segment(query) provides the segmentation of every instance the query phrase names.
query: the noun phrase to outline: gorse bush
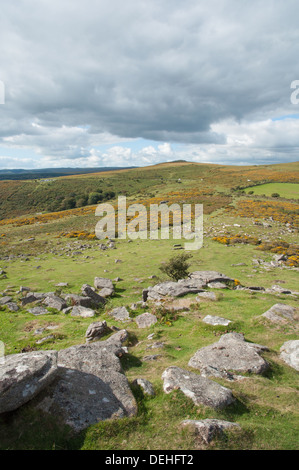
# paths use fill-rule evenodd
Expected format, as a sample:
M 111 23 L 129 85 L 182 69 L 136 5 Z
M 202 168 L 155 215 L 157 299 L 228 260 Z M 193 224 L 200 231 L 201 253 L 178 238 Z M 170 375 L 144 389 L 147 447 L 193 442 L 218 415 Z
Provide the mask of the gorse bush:
M 171 258 L 167 263 L 163 263 L 159 268 L 162 272 L 172 279 L 176 281 L 180 279 L 186 278 L 188 275 L 188 270 L 191 264 L 187 261 L 192 257 L 191 254 L 183 253 Z

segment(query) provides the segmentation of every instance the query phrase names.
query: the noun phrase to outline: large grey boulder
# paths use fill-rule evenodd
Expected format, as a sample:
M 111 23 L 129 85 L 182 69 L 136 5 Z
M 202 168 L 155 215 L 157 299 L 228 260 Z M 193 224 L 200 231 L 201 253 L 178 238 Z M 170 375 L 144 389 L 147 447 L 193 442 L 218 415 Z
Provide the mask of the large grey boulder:
M 138 328 L 144 328 L 149 327 L 153 325 L 157 322 L 157 317 L 154 315 L 148 312 L 146 312 L 136 317 L 135 320 L 138 326 Z
M 299 371 L 299 340 L 292 340 L 285 342 L 280 349 L 280 356 L 283 361 L 293 368 Z
M 298 309 L 289 305 L 280 303 L 278 303 L 274 305 L 261 316 L 265 318 L 266 318 L 272 322 L 275 323 L 284 323 L 288 322 L 293 321 L 298 318 Z
M 4 357 L 4 362 L 1 366 L 0 371 L 0 413 L 12 411 L 18 408 L 33 398 L 54 380 L 58 372 L 57 365 L 57 352 L 53 351 L 35 351 L 28 353 L 16 354 Z
M 225 430 L 236 429 L 241 429 L 239 424 L 223 420 L 215 419 L 211 419 L 195 420 L 185 419 L 181 424 L 182 427 L 187 427 L 193 430 L 198 437 L 205 443 L 208 444 L 218 435 L 223 434 Z
M 234 402 L 234 398 L 232 392 L 228 388 L 224 387 L 213 381 L 178 367 L 173 366 L 168 368 L 163 372 L 162 377 L 164 382 L 163 389 L 165 393 L 169 393 L 176 389 L 179 389 L 197 405 L 203 405 L 218 409 L 224 408 Z
M 261 352 L 269 350 L 267 347 L 252 343 L 245 342 L 244 335 L 236 333 L 227 333 L 221 337 L 217 343 L 199 349 L 191 359 L 188 364 L 189 366 L 200 370 L 203 376 L 211 376 L 220 377 L 232 380 L 235 380 L 241 377 L 233 375 L 232 371 L 240 373 L 250 373 L 261 374 L 268 370 L 269 364 L 260 356 Z
M 74 430 L 79 431 L 102 420 L 120 418 L 136 415 L 137 411 L 137 405 L 121 366 L 119 358 L 124 352 L 122 344 L 128 336 L 124 329 L 118 332 L 107 340 L 89 344 L 74 346 L 58 353 L 59 374 L 55 381 L 39 396 L 35 405 L 36 407 L 63 419 L 65 423 L 71 426 Z

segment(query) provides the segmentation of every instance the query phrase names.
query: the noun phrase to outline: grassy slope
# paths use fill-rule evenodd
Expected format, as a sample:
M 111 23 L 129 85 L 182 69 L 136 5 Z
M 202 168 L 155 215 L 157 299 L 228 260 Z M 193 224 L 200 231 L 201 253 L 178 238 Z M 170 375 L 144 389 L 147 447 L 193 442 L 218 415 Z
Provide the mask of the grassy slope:
M 263 195 L 270 196 L 274 193 L 280 194 L 280 197 L 291 199 L 299 199 L 299 184 L 285 183 L 268 183 L 261 185 L 247 188 L 246 191 L 247 194 L 252 191 L 256 195 Z
M 189 432 L 179 430 L 180 421 L 187 418 L 198 419 L 209 417 L 226 419 L 240 423 L 242 432 L 215 442 L 211 448 L 254 449 L 295 449 L 298 442 L 298 416 L 297 403 L 298 373 L 279 359 L 279 348 L 285 341 L 298 338 L 295 326 L 273 326 L 259 316 L 278 301 L 296 306 L 298 301 L 285 295 L 278 296 L 238 291 L 225 291 L 219 303 L 203 302 L 188 313 L 168 317 L 170 325 L 163 320 L 149 329 L 139 331 L 134 322 L 124 325 L 130 333 L 129 355 L 123 359 L 123 366 L 129 381 L 141 376 L 151 380 L 157 389 L 156 398 L 144 398 L 139 390 L 132 388 L 139 403 L 139 415 L 131 419 L 100 423 L 75 436 L 54 420 L 45 416 L 42 420 L 28 405 L 0 420 L 0 448 L 43 449 L 59 448 L 104 449 L 198 449 L 198 442 Z M 20 285 L 27 285 L 40 292 L 54 290 L 54 284 L 62 281 L 70 284 L 63 292 L 79 292 L 83 282 L 92 284 L 95 276 L 114 278 L 118 276 L 123 280 L 116 284 L 116 294 L 109 302 L 106 309 L 98 312 L 98 319 L 106 319 L 108 324 L 123 328 L 123 324 L 112 321 L 106 312 L 111 307 L 130 304 L 141 299 L 142 289 L 157 282 L 151 275 L 160 276 L 159 265 L 174 254 L 173 240 L 117 241 L 117 249 L 102 252 L 98 248 L 99 241 L 81 241 L 56 237 L 59 232 L 75 229 L 93 229 L 97 219 L 92 214 L 77 216 L 69 214 L 64 218 L 46 223 L 17 227 L 12 224 L 0 228 L 5 234 L 2 254 L 24 254 L 23 258 L 1 261 L 1 266 L 7 273 L 7 279 L 0 280 L 0 291 L 13 286 L 13 296 Z M 271 371 L 264 377 L 252 377 L 246 381 L 227 384 L 223 379 L 218 382 L 232 389 L 238 400 L 237 404 L 224 411 L 216 412 L 205 407 L 197 407 L 179 391 L 166 396 L 162 390 L 161 373 L 172 364 L 188 369 L 188 361 L 198 348 L 215 342 L 226 330 L 242 332 L 247 340 L 266 345 L 270 350 L 265 356 L 271 364 Z M 280 223 L 273 222 L 270 228 L 252 225 L 252 218 L 237 218 L 218 210 L 205 217 L 204 229 L 206 233 L 204 247 L 193 254 L 191 270 L 211 269 L 217 270 L 237 279 L 244 285 L 269 286 L 279 284 L 298 291 L 298 270 L 289 268 L 273 268 L 269 270 L 252 266 L 252 258 L 273 259 L 269 253 L 257 251 L 253 245 L 224 246 L 212 240 L 212 233 L 224 231 L 247 233 L 269 238 L 282 237 L 293 243 L 298 239 L 298 232 L 286 233 Z M 33 317 L 25 310 L 15 313 L 2 308 L 0 312 L 0 338 L 5 344 L 7 355 L 29 349 L 59 349 L 84 342 L 84 334 L 91 320 L 70 317 L 54 312 L 42 317 Z M 232 168 L 189 164 L 167 164 L 126 172 L 126 185 L 132 184 L 137 179 L 142 180 L 142 189 L 133 198 L 148 198 L 147 192 L 164 197 L 172 191 L 180 191 L 202 185 L 213 194 L 218 190 L 229 192 L 229 188 L 245 181 L 265 174 L 261 168 L 251 167 L 246 170 L 246 177 L 239 167 Z M 55 339 L 36 346 L 35 328 L 48 325 L 59 325 L 58 329 L 51 331 Z M 233 320 L 229 327 L 211 327 L 201 321 L 207 314 L 218 315 Z M 267 170 L 273 179 L 274 170 L 283 182 L 289 173 L 289 166 L 284 164 L 282 173 L 275 165 Z M 156 340 L 165 342 L 165 348 L 156 350 L 146 349 L 153 343 L 146 337 L 154 331 Z M 69 243 L 72 252 L 79 251 L 81 243 L 91 246 L 80 255 L 68 256 L 64 248 Z M 146 354 L 162 354 L 154 363 L 141 361 Z M 104 175 L 107 180 L 118 184 L 123 175 Z M 158 181 L 157 185 L 145 186 L 145 181 Z M 234 194 L 235 202 L 244 196 Z M 130 313 L 132 317 L 139 315 L 140 311 Z M 75 180 L 89 179 L 80 175 Z M 33 236 L 35 240 L 30 242 L 24 241 Z M 231 266 L 242 262 L 245 266 Z M 200 173 L 195 173 L 195 168 L 200 168 Z M 184 183 L 176 183 L 179 177 Z M 122 263 L 115 263 L 115 259 L 120 259 Z

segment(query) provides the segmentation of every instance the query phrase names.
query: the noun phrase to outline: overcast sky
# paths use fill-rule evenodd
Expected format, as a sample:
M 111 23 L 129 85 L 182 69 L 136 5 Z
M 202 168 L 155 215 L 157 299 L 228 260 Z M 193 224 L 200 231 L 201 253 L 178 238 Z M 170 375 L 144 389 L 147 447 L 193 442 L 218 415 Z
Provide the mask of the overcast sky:
M 231 164 L 260 164 L 299 160 L 299 97 L 299 81 L 297 94 L 290 84 L 299 78 L 299 4 L 298 0 L 131 0 L 15 0 L 11 2 L 0 0 L 0 101 L 5 86 L 5 103 L 0 105 L 0 168 L 84 167 L 145 165 L 180 159 L 191 161 Z

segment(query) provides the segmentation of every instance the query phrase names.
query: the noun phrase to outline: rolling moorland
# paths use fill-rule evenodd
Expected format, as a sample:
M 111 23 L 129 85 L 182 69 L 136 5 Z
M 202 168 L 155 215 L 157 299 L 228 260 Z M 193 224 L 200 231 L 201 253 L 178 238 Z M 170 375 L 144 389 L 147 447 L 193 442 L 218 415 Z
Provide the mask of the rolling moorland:
M 295 450 L 298 446 L 299 430 L 298 407 L 298 371 L 283 358 L 280 348 L 288 341 L 298 340 L 299 260 L 299 162 L 247 167 L 191 163 L 180 161 L 147 167 L 38 179 L 0 181 L 0 341 L 4 342 L 6 358 L 14 354 L 44 351 L 60 351 L 86 343 L 86 330 L 93 322 L 106 322 L 107 326 L 100 340 L 89 343 L 93 349 L 126 329 L 124 349 L 117 357 L 135 404 L 134 412 L 76 429 L 56 414 L 40 409 L 38 395 L 13 411 L 0 414 L 0 449 L 45 449 L 152 450 L 169 449 Z M 199 292 L 185 292 L 184 296 L 156 300 L 148 296 L 159 283 L 172 280 L 159 268 L 175 256 L 185 253 L 183 240 L 97 239 L 95 233 L 97 204 L 108 201 L 116 207 L 118 195 L 126 195 L 128 204 L 143 203 L 148 209 L 153 203 L 204 204 L 204 244 L 200 250 L 190 251 L 189 273 L 207 271 L 221 273 L 226 283 L 212 281 Z M 252 350 L 261 344 L 261 356 L 267 367 L 258 373 L 253 368 L 235 377 L 233 369 L 210 377 L 213 382 L 227 388 L 234 397 L 233 402 L 222 408 L 194 401 L 177 383 L 166 393 L 162 373 L 171 366 L 201 376 L 201 371 L 188 363 L 198 350 L 214 344 L 229 333 L 242 334 Z M 113 287 L 104 304 L 95 308 L 93 318 L 72 314 L 76 295 L 81 297 L 86 284 L 94 287 L 95 278 L 111 279 Z M 204 420 L 210 418 L 239 424 L 206 440 L 191 426 L 182 426 L 183 420 Z M 146 312 L 156 316 L 156 323 L 143 328 L 138 327 L 138 317 Z M 262 315 L 277 304 L 287 305 L 291 312 L 286 315 Z M 66 301 L 63 310 L 54 303 L 44 304 L 46 292 Z M 136 380 L 142 378 L 152 383 L 154 395 L 147 394 Z M 124 319 L 110 314 L 116 307 L 125 307 L 129 316 Z M 206 316 L 230 320 L 224 324 L 207 323 Z M 29 302 L 25 301 L 33 292 L 41 294 Z M 31 308 L 43 308 L 43 314 L 32 313 Z

